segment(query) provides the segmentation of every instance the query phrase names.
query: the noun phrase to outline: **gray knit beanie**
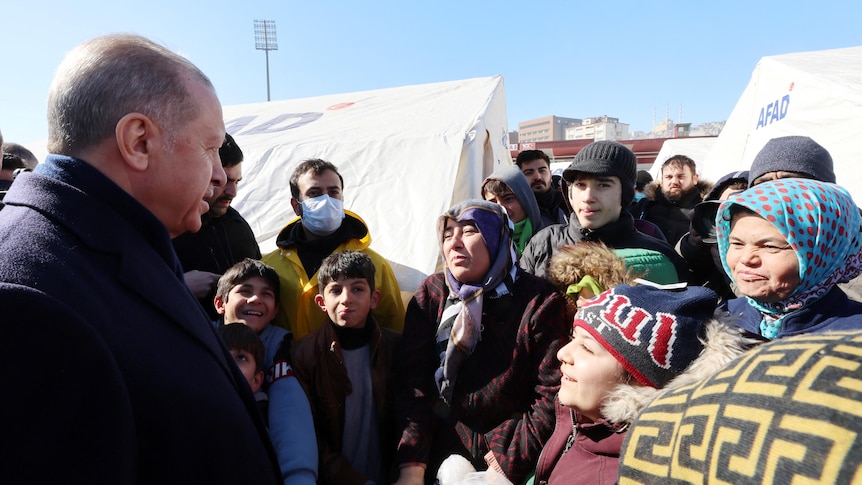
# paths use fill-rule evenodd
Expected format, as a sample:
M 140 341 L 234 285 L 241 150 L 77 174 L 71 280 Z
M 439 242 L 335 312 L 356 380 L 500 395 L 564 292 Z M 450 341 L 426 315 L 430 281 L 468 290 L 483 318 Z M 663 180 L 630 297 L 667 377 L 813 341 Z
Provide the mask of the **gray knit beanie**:
M 633 152 L 622 144 L 612 141 L 596 141 L 586 146 L 578 152 L 571 164 L 563 172 L 563 178 L 568 184 L 575 180 L 577 171 L 594 175 L 615 176 L 619 178 L 622 186 L 622 207 L 627 207 L 631 202 L 634 196 L 634 189 L 637 179 L 637 159 Z
M 816 180 L 832 183 L 836 183 L 832 157 L 826 149 L 808 136 L 786 136 L 769 140 L 756 156 L 750 169 L 749 178 L 749 186 L 753 185 L 754 181 L 766 173 L 778 171 L 787 171 L 803 173 Z

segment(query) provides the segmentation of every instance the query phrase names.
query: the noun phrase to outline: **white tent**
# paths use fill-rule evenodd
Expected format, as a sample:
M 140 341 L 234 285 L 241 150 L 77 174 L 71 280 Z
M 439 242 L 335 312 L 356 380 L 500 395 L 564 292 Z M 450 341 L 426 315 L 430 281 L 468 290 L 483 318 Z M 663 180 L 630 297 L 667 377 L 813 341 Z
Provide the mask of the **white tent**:
M 440 259 L 435 230 L 436 218 L 455 202 L 478 196 L 482 180 L 500 164 L 512 164 L 509 148 L 503 78 L 499 76 L 291 100 L 224 107 L 225 126 L 244 152 L 243 179 L 234 206 L 250 223 L 264 254 L 275 249 L 275 239 L 279 231 L 295 216 L 290 204 L 289 180 L 295 166 L 308 158 L 320 158 L 334 163 L 344 178 L 345 207 L 360 215 L 369 226 L 373 248 L 390 261 L 403 291 L 414 292 L 423 277 L 434 272 Z
M 679 138 L 673 138 L 665 140 L 654 162 L 649 171 L 655 181 L 661 179 L 661 167 L 663 163 L 671 157 L 679 154 L 687 156 L 693 160 L 697 166 L 697 173 L 703 177 L 704 160 L 716 141 L 715 137 L 683 137 Z M 703 179 L 714 182 L 716 179 Z
M 862 203 L 862 170 L 857 165 L 862 159 L 862 145 L 859 141 L 862 130 L 862 46 L 838 49 L 797 53 L 763 57 L 754 69 L 751 79 L 732 112 L 714 146 L 706 158 L 703 174 L 713 181 L 731 171 L 748 169 L 755 156 L 770 138 L 791 135 L 808 135 L 826 148 L 832 154 L 838 183 L 848 188 L 858 203 Z

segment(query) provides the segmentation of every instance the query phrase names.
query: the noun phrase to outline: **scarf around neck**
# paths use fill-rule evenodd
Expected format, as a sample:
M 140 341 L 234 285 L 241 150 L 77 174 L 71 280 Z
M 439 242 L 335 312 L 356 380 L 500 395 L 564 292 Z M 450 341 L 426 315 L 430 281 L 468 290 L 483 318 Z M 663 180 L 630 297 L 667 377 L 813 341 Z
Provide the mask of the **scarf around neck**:
M 437 219 L 437 232 L 442 251 L 443 234 L 447 220 L 451 219 L 457 222 L 472 221 L 479 231 L 491 258 L 491 267 L 479 283 L 459 282 L 447 267 L 444 271 L 446 283 L 450 290 L 449 300 L 438 327 L 437 342 L 447 341 L 441 360 L 441 366 L 434 375 L 441 396 L 447 403 L 451 402 L 455 381 L 462 364 L 472 353 L 481 338 L 484 296 L 490 291 L 499 294 L 508 293 L 507 281 L 512 282 L 516 259 L 512 241 L 512 226 L 503 209 L 496 204 L 481 200 L 468 200 L 455 205 Z

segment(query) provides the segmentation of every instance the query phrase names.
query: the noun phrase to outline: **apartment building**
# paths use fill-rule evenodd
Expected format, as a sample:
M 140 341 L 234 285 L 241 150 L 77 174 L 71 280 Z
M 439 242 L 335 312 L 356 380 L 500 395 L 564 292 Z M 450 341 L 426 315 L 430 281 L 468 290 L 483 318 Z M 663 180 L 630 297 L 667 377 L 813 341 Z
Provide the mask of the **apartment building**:
M 629 125 L 625 123 L 620 123 L 619 119 L 606 116 L 585 118 L 580 125 L 566 128 L 565 133 L 565 140 L 578 140 L 582 139 L 605 140 L 624 140 L 629 138 Z
M 567 129 L 574 126 L 578 126 L 582 123 L 581 119 L 566 118 L 554 116 L 546 116 L 546 117 L 520 122 L 518 126 L 518 143 L 524 143 L 558 141 L 566 140 L 565 134 Z

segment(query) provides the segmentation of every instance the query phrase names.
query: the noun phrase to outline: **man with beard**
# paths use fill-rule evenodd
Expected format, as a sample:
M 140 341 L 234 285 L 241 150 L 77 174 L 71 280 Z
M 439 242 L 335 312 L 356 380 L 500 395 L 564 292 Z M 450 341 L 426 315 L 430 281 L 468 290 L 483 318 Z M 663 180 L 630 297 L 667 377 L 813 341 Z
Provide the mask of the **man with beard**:
M 227 134 L 219 152 L 222 166 L 226 174 L 227 180 L 223 186 L 215 187 L 212 197 L 208 198 L 209 211 L 202 216 L 202 228 L 196 233 L 185 233 L 173 239 L 173 245 L 182 265 L 187 284 L 212 319 L 216 321 L 219 317 L 213 303 L 217 282 L 227 269 L 246 258 L 261 259 L 261 254 L 254 235 L 247 221 L 230 205 L 237 193 L 239 183 L 242 178 L 242 168 L 243 154 L 231 135 Z
M 636 219 L 644 219 L 658 226 L 671 246 L 675 247 L 680 238 L 689 231 L 693 209 L 703 198 L 710 185 L 699 181 L 695 162 L 690 158 L 684 155 L 674 155 L 662 164 L 660 182 L 647 186 L 645 190 L 646 196 L 630 210 Z
M 516 164 L 527 179 L 538 204 L 544 226 L 567 223 L 568 216 L 570 211 L 565 202 L 561 188 L 561 176 L 552 176 L 549 157 L 542 150 L 524 150 L 516 157 Z

